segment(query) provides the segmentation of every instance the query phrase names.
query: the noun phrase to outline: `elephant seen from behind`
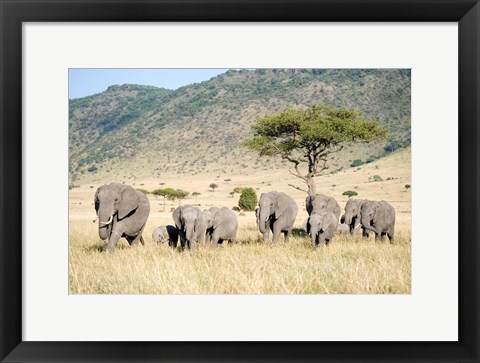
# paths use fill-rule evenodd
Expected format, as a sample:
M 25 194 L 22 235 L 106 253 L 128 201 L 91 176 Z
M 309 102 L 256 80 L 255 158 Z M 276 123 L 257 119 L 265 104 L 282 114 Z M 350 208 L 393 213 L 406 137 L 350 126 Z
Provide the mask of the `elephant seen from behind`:
M 98 217 L 98 223 L 99 235 L 102 240 L 108 239 L 107 251 L 113 251 L 121 237 L 125 238 L 130 245 L 136 245 L 140 242 L 144 244 L 142 234 L 150 212 L 150 203 L 147 197 L 141 192 L 128 185 L 114 182 L 99 187 L 96 192 L 94 198 L 95 209 Z
M 236 215 L 233 211 L 226 207 L 222 207 L 213 215 L 212 226 L 212 240 L 213 244 L 217 246 L 227 239 L 230 243 L 235 244 L 236 240 L 236 236 L 238 228 L 238 220 Z
M 353 235 L 356 235 L 358 230 L 361 229 L 363 237 L 368 238 L 369 236 L 368 230 L 361 226 L 361 207 L 367 200 L 360 199 L 356 199 L 350 198 L 347 202 L 345 206 L 344 223 L 349 226 L 350 233 Z
M 257 224 L 260 231 L 263 235 L 264 242 L 269 242 L 269 231 L 273 231 L 273 242 L 277 243 L 281 232 L 283 232 L 285 237 L 285 242 L 288 242 L 298 211 L 297 203 L 289 196 L 280 192 L 273 191 L 271 192 L 261 194 L 259 201 L 259 207 L 256 211 Z
M 375 239 L 378 240 L 384 241 L 384 236 L 387 235 L 391 243 L 394 243 L 395 213 L 395 209 L 388 203 L 384 201 L 367 201 L 362 204 L 361 211 L 361 220 L 362 228 L 375 233 Z
M 152 233 L 152 240 L 158 244 L 167 242 L 170 247 L 176 248 L 178 243 L 178 231 L 176 227 L 171 225 L 163 225 L 154 229 Z

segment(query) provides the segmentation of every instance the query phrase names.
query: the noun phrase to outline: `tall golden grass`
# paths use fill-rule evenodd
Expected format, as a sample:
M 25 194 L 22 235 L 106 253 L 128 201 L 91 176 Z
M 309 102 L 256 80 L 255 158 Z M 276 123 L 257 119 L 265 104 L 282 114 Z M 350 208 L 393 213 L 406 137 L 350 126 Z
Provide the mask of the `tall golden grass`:
M 132 248 L 123 240 L 114 253 L 105 253 L 105 242 L 99 240 L 95 223 L 77 221 L 70 224 L 70 244 L 69 285 L 70 293 L 79 294 L 401 294 L 410 293 L 411 268 L 410 259 L 410 232 L 405 225 L 397 232 L 395 244 L 375 242 L 372 237 L 367 241 L 359 237 L 339 235 L 327 246 L 312 250 L 308 236 L 302 236 L 298 230 L 288 244 L 282 242 L 264 244 L 254 224 L 243 225 L 239 231 L 238 243 L 234 245 L 224 245 L 218 249 L 203 245 L 193 251 L 174 250 L 166 245 L 156 245 L 149 236 L 151 228 L 145 232 L 146 245 Z

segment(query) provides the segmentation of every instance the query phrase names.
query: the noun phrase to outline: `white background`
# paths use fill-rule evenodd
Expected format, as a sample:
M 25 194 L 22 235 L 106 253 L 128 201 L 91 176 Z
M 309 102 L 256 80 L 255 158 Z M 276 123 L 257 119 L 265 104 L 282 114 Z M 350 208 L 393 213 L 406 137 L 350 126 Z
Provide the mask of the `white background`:
M 23 280 L 24 298 L 23 340 L 391 340 L 457 340 L 457 202 L 457 23 L 434 24 L 254 24 L 52 24 L 28 23 L 24 25 L 23 94 L 24 100 L 23 139 L 24 190 Z M 68 116 L 68 68 L 101 68 L 262 68 L 412 68 L 412 255 L 413 271 L 411 295 L 385 295 L 195 296 L 130 295 L 94 296 L 68 295 L 68 190 L 67 186 Z M 437 228 L 439 212 L 449 210 L 448 238 L 443 229 Z

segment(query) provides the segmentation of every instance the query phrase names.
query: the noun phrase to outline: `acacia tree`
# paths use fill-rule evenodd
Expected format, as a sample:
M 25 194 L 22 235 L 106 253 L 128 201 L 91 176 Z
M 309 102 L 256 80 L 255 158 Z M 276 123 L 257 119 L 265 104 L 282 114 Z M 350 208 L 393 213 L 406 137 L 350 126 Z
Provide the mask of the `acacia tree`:
M 339 108 L 323 105 L 315 105 L 310 108 L 302 110 L 298 109 L 290 109 L 280 113 L 257 118 L 256 124 L 252 126 L 256 133 L 253 137 L 244 142 L 245 146 L 258 152 L 260 156 L 279 156 L 293 164 L 293 169 L 290 173 L 304 182 L 307 186 L 307 190 L 291 184 L 289 185 L 314 197 L 316 193 L 314 178 L 328 168 L 327 163 L 331 154 L 341 151 L 348 142 L 366 142 L 384 139 L 387 133 L 386 128 L 381 126 L 375 121 L 366 119 L 353 109 Z
M 161 196 L 164 198 L 163 201 L 163 212 L 165 212 L 165 208 L 166 202 L 167 199 L 171 199 L 172 197 L 176 192 L 176 190 L 172 188 L 164 188 L 162 189 L 157 189 L 152 192 L 155 196 Z

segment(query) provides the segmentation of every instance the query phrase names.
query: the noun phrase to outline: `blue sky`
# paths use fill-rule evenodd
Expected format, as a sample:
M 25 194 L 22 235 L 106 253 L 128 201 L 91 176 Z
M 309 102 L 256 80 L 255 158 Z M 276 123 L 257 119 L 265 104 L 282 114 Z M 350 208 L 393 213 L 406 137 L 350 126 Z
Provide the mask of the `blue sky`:
M 69 69 L 69 99 L 78 98 L 87 96 L 105 91 L 111 85 L 133 84 L 148 85 L 170 89 L 176 89 L 183 86 L 204 81 L 227 71 L 229 69 Z

